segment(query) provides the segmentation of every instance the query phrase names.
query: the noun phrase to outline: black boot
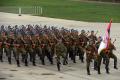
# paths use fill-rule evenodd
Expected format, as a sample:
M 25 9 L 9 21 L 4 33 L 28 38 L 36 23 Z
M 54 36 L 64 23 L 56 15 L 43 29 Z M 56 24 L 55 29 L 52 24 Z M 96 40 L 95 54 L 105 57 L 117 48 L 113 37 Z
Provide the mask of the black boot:
M 60 70 L 60 62 L 57 62 L 57 66 L 59 72 Z
M 9 56 L 8 59 L 9 64 L 13 64 L 11 62 L 11 58 Z
M 106 70 L 107 75 L 108 74 L 110 73 L 108 67 Z
M 28 62 L 26 58 L 25 61 L 25 66 L 28 66 Z
M 114 68 L 114 69 L 118 69 L 115 65 Z
M 90 75 L 91 75 L 90 72 L 89 68 L 87 68 L 87 74 Z
M 45 63 L 44 59 L 40 60 L 42 61 L 42 65 L 45 65 Z
M 17 66 L 20 67 L 20 63 L 19 60 L 15 60 L 17 61 Z
M 3 59 L 1 55 L 0 57 L 0 61 L 3 62 Z
M 100 67 L 98 67 L 98 74 L 101 74 L 100 69 Z
M 34 60 L 33 62 L 33 66 L 36 66 L 36 64 Z

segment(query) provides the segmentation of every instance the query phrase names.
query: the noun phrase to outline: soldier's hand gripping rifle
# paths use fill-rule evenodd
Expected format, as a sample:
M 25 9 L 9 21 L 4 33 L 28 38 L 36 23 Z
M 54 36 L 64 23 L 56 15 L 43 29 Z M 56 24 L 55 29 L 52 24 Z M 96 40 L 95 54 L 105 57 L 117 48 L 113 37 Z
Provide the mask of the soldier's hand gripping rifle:
M 90 32 L 89 31 L 85 34 L 87 37 Z

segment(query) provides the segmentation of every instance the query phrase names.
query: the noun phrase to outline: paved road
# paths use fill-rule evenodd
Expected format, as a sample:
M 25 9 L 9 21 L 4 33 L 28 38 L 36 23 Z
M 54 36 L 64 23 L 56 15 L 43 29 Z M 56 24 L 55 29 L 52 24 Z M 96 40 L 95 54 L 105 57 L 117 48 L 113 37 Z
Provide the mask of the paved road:
M 15 64 L 10 65 L 6 62 L 2 63 L 0 63 L 0 80 L 43 80 L 41 79 L 48 80 L 120 80 L 120 69 L 117 70 L 113 69 L 113 61 L 111 58 L 110 67 L 110 73 L 109 75 L 105 73 L 104 65 L 102 65 L 102 71 L 101 69 L 102 74 L 100 75 L 96 74 L 98 73 L 92 69 L 93 63 L 91 66 L 91 76 L 86 75 L 86 65 L 82 63 L 78 60 L 77 59 L 77 64 L 75 64 L 70 61 L 69 60 L 69 65 L 65 66 L 62 66 L 62 71 L 60 72 L 57 71 L 56 66 L 57 65 L 50 65 L 48 61 L 47 60 L 47 64 L 44 66 L 42 66 L 38 61 L 37 65 L 38 63 L 37 67 L 34 67 L 30 64 L 29 68 L 22 65 L 19 69 Z M 12 24 L 10 25 L 21 24 L 31 24 L 52 25 L 60 27 L 65 26 L 63 27 L 69 28 L 73 28 L 79 30 L 77 31 L 81 31 L 83 29 L 88 30 L 92 30 L 99 31 L 98 35 L 104 35 L 105 29 L 107 25 L 107 23 L 91 23 L 78 21 L 74 21 L 58 19 L 49 18 L 41 17 L 37 17 L 26 15 L 21 16 L 21 17 L 15 14 L 4 13 L 0 12 L 0 25 L 4 24 L 7 25 Z M 117 51 L 114 51 L 118 58 L 118 67 L 120 67 L 120 35 L 120 23 L 113 23 L 112 26 L 111 31 L 111 35 L 112 39 L 115 39 L 116 37 L 117 41 L 115 43 L 116 48 L 117 46 Z

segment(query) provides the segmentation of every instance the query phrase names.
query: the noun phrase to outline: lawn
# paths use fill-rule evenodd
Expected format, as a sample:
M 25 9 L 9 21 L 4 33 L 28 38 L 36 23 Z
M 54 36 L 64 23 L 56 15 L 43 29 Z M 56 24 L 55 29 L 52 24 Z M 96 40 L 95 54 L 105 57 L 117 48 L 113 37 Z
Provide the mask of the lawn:
M 22 6 L 42 6 L 43 10 L 43 15 L 40 16 L 42 16 L 55 18 L 59 18 L 66 19 L 82 21 L 95 22 L 105 22 L 109 20 L 111 17 L 113 20 L 113 22 L 120 22 L 120 4 L 106 3 L 96 3 L 95 1 L 95 3 L 80 1 L 74 0 L 76 1 L 72 0 L 0 0 L 0 5 L 1 7 L 6 6 L 12 6 L 16 7 L 20 6 L 24 7 Z M 10 9 L 8 10 L 9 9 L 4 9 L 4 12 L 10 12 Z M 13 9 L 13 11 L 11 10 L 14 14 L 15 11 Z

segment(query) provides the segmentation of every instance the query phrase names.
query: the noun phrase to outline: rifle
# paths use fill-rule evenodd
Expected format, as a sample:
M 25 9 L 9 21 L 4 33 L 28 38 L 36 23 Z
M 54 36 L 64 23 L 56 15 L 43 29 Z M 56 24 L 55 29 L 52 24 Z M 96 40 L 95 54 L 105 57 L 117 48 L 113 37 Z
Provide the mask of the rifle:
M 113 45 L 116 41 L 116 38 L 113 42 Z

